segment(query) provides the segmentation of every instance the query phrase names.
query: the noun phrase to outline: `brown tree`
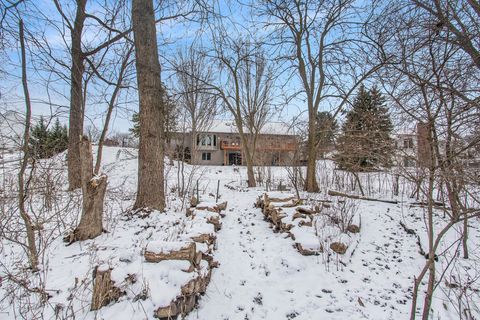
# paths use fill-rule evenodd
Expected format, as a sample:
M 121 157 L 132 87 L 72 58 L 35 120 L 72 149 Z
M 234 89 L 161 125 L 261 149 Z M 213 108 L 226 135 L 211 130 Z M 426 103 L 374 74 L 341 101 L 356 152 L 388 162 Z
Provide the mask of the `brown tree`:
M 132 18 L 134 38 L 139 102 L 140 133 L 139 142 L 138 171 L 138 183 L 137 196 L 134 207 L 139 208 L 147 207 L 163 211 L 165 207 L 164 182 L 164 137 L 165 133 L 164 124 L 164 116 L 165 112 L 162 100 L 161 70 L 158 55 L 154 9 L 152 0 L 134 0 L 132 4 Z
M 86 8 L 87 0 L 76 0 L 75 13 L 74 21 L 70 21 L 59 0 L 54 0 L 55 5 L 64 22 L 70 33 L 70 55 L 71 59 L 70 74 L 70 105 L 69 128 L 68 163 L 69 190 L 74 190 L 82 186 L 80 155 L 80 142 L 83 135 L 83 127 L 85 112 L 86 81 L 84 81 L 85 63 L 89 62 L 94 69 L 96 68 L 89 59 L 96 54 L 109 48 L 112 44 L 126 36 L 131 30 L 120 31 L 115 28 L 113 24 L 118 17 L 119 9 L 123 4 L 119 3 L 102 19 L 86 12 Z M 87 17 L 96 22 L 99 27 L 107 30 L 107 38 L 99 44 L 89 50 L 85 50 L 82 35 Z M 102 21 L 111 21 L 110 25 Z M 94 73 L 98 74 L 95 69 Z
M 259 14 L 266 17 L 267 25 L 272 32 L 269 42 L 282 49 L 281 57 L 292 66 L 291 73 L 299 79 L 301 90 L 298 92 L 306 102 L 308 114 L 307 167 L 305 190 L 311 192 L 318 192 L 319 188 L 316 179 L 316 162 L 317 142 L 316 117 L 321 104 L 327 104 L 333 99 L 334 110 L 333 114 L 335 118 L 360 83 L 374 72 L 382 64 L 369 59 L 366 53 L 371 49 L 371 45 L 361 34 L 361 27 L 367 14 L 362 15 L 358 14 L 361 8 L 355 8 L 355 2 L 351 0 L 330 1 L 314 0 L 301 1 L 265 0 Z

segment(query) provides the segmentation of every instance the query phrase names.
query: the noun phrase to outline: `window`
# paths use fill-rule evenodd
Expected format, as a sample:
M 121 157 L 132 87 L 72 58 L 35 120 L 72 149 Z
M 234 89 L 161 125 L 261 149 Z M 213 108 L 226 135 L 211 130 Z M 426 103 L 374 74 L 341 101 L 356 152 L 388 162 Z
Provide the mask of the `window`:
M 216 135 L 215 135 L 206 134 L 201 136 L 197 136 L 197 145 L 208 146 L 216 146 L 217 144 L 217 139 Z
M 413 149 L 413 139 L 411 138 L 407 138 L 409 139 L 404 139 L 404 149 Z
M 202 155 L 202 160 L 205 161 L 210 161 L 211 159 L 211 153 L 209 152 L 203 152 Z

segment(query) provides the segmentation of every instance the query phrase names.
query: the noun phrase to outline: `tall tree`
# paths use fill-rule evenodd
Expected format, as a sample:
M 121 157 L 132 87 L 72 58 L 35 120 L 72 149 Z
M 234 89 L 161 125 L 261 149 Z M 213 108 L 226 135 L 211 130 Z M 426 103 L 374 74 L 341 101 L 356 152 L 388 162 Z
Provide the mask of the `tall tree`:
M 274 79 L 273 66 L 267 59 L 260 42 L 253 42 L 248 39 L 229 37 L 227 32 L 221 26 L 217 26 L 217 33 L 214 37 L 214 50 L 212 57 L 219 66 L 219 74 L 214 84 L 210 84 L 210 88 L 215 91 L 218 98 L 233 118 L 241 141 L 242 151 L 247 167 L 248 187 L 256 187 L 253 168 L 258 136 L 272 112 L 272 106 L 271 102 Z
M 361 27 L 368 14 L 360 14 L 365 8 L 355 8 L 358 3 L 352 0 L 327 1 L 321 0 L 264 0 L 263 7 L 259 10 L 261 15 L 267 17 L 266 22 L 272 33 L 270 42 L 283 49 L 282 58 L 293 67 L 289 69 L 300 82 L 300 88 L 299 93 L 306 103 L 308 114 L 307 167 L 305 190 L 311 192 L 317 192 L 319 188 L 316 179 L 316 156 L 317 150 L 316 117 L 320 104 L 325 103 L 334 98 L 335 107 L 334 118 L 340 112 L 350 96 L 361 82 L 379 68 L 382 62 L 371 61 L 368 51 L 373 47 L 361 36 Z
M 28 182 L 25 183 L 24 175 L 27 168 L 30 155 L 28 143 L 30 139 L 30 129 L 31 113 L 32 109 L 28 85 L 27 73 L 26 50 L 23 19 L 19 19 L 19 34 L 21 53 L 22 84 L 23 88 L 26 110 L 25 123 L 22 148 L 23 156 L 18 174 L 18 189 L 19 187 L 18 197 L 19 211 L 25 225 L 27 240 L 26 248 L 31 270 L 36 272 L 38 269 L 38 252 L 37 248 L 34 222 L 31 216 L 27 211 L 27 207 L 25 203 L 28 189 Z
M 192 144 L 191 157 L 192 163 L 196 163 L 197 133 L 208 129 L 217 112 L 217 104 L 215 96 L 205 83 L 212 83 L 213 75 L 213 68 L 208 63 L 205 55 L 200 52 L 191 46 L 185 53 L 180 53 L 177 61 L 175 64 L 176 75 L 178 86 L 177 90 L 180 104 L 184 108 L 188 118 L 187 122 L 190 127 L 191 133 Z
M 125 37 L 131 30 L 120 31 L 115 27 L 115 23 L 120 13 L 123 5 L 120 1 L 111 7 L 106 6 L 109 10 L 104 17 L 100 18 L 92 14 L 86 12 L 87 0 L 75 0 L 75 18 L 71 22 L 68 16 L 59 0 L 54 0 L 55 5 L 65 24 L 70 33 L 70 56 L 71 60 L 70 73 L 70 105 L 69 128 L 68 161 L 68 177 L 70 190 L 80 188 L 82 184 L 81 177 L 80 146 L 83 130 L 85 110 L 86 85 L 88 81 L 84 81 L 85 64 L 88 63 L 92 70 L 92 74 L 100 75 L 98 68 L 93 62 L 92 58 L 95 54 L 109 49 L 112 44 Z M 106 31 L 106 39 L 96 46 L 86 50 L 82 38 L 87 18 L 93 21 L 97 24 L 98 28 Z
M 391 137 L 393 126 L 385 103 L 385 99 L 375 86 L 369 91 L 362 85 L 359 90 L 357 95 L 354 100 L 352 108 L 346 114 L 346 119 L 342 127 L 342 133 L 338 140 L 337 152 L 335 159 L 340 168 L 355 172 L 374 169 L 380 166 L 390 165 L 393 148 L 393 141 Z
M 154 8 L 152 0 L 132 0 L 132 18 L 134 38 L 139 102 L 140 135 L 139 140 L 138 177 L 137 195 L 134 207 L 138 208 L 147 207 L 163 211 L 165 207 L 164 182 L 164 158 L 165 154 L 164 145 L 165 132 L 164 123 L 165 108 L 163 104 L 162 93 L 163 89 L 161 81 L 161 70 L 158 55 Z

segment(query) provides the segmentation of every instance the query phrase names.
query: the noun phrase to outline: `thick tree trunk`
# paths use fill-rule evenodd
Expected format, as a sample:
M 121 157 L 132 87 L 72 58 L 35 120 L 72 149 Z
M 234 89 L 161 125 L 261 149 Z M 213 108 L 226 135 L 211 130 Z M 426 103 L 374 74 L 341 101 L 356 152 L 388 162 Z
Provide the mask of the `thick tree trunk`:
M 251 151 L 249 146 L 249 142 L 245 135 L 242 127 L 242 129 L 239 129 L 239 132 L 242 143 L 243 152 L 245 156 L 245 159 L 247 167 L 247 171 L 248 187 L 256 187 L 256 182 L 253 167 L 253 160 L 252 151 Z M 242 123 L 237 122 L 237 128 L 241 128 L 240 127 Z
M 256 182 L 253 167 L 253 159 L 252 159 L 248 156 L 246 156 L 247 167 L 247 171 L 248 187 L 256 187 Z
M 75 241 L 80 241 L 95 238 L 103 232 L 103 205 L 107 183 L 107 175 L 95 176 L 93 174 L 93 161 L 92 148 L 90 143 L 87 138 L 83 138 L 80 145 L 82 185 L 83 204 L 81 220 L 79 224 L 72 234 L 66 237 L 64 241 L 71 243 Z
M 315 116 L 309 116 L 309 128 L 307 146 L 307 169 L 305 185 L 305 191 L 312 192 L 318 192 L 319 188 L 316 179 L 316 152 L 315 129 Z
M 81 40 L 85 17 L 85 8 L 87 0 L 77 0 L 76 16 L 71 36 L 71 60 L 72 58 L 71 73 L 70 104 L 69 129 L 68 158 L 68 171 L 69 189 L 73 190 L 81 187 L 80 156 L 79 146 L 83 132 L 83 91 L 82 78 L 84 71 L 84 57 L 81 46 Z
M 152 0 L 134 0 L 132 4 L 132 18 L 135 47 L 138 90 L 140 104 L 139 108 L 140 122 L 140 138 L 138 164 L 138 181 L 137 196 L 134 208 L 140 208 L 147 207 L 163 211 L 165 207 L 164 184 L 164 116 L 165 112 L 161 93 L 162 89 L 156 37 L 155 17 Z

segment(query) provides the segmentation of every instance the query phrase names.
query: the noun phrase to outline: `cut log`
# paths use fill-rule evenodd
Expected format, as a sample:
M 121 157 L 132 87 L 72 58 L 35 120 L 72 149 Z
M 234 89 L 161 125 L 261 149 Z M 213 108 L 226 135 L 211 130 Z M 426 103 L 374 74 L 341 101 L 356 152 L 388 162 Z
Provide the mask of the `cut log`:
M 328 195 L 333 196 L 337 196 L 355 199 L 370 201 L 383 202 L 383 203 L 398 204 L 398 201 L 394 200 L 387 200 L 371 198 L 357 195 L 353 195 L 340 192 L 332 190 L 328 190 Z
M 176 317 L 179 315 L 185 315 L 191 311 L 195 307 L 196 301 L 196 295 L 190 295 L 188 296 L 183 296 L 179 297 L 174 301 L 172 301 L 170 305 L 165 307 L 161 307 L 156 310 L 154 317 L 162 319 L 171 319 Z
M 301 243 L 295 243 L 295 246 L 296 248 L 302 255 L 307 256 L 313 255 L 317 255 L 323 251 L 323 250 L 318 251 L 314 250 L 307 249 L 302 247 Z
M 217 208 L 221 211 L 226 210 L 228 203 L 229 202 L 224 201 L 226 202 L 219 203 L 217 204 Z
M 148 262 L 157 263 L 161 261 L 168 260 L 187 260 L 194 264 L 195 264 L 197 255 L 196 246 L 194 242 L 171 242 L 162 241 L 158 242 L 153 242 L 149 243 L 144 253 L 145 260 Z
M 216 236 L 211 234 L 200 234 L 198 235 L 192 236 L 189 238 L 195 242 L 202 243 L 204 243 L 210 245 L 215 245 L 216 241 Z
M 211 217 L 207 219 L 207 222 L 214 225 L 214 228 L 215 232 L 219 232 L 217 231 L 221 230 L 222 224 L 217 217 Z
M 111 280 L 111 273 L 112 269 L 108 268 L 103 270 L 98 267 L 96 267 L 93 274 L 94 280 L 92 296 L 91 307 L 91 311 L 97 310 L 113 301 L 117 301 L 122 295 L 125 295 L 125 292 L 118 288 L 114 286 L 114 281 Z
M 315 210 L 313 210 L 313 209 L 302 206 L 296 208 L 297 212 L 302 213 L 300 214 L 312 215 L 316 214 Z

